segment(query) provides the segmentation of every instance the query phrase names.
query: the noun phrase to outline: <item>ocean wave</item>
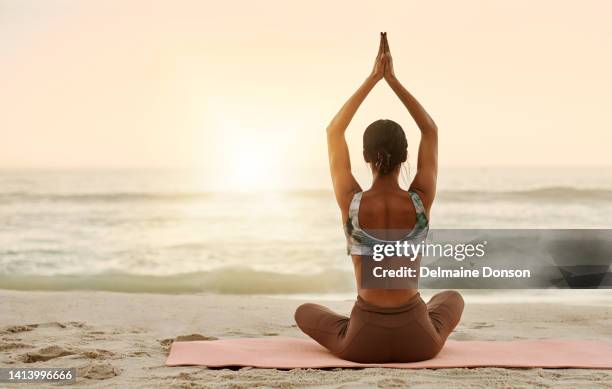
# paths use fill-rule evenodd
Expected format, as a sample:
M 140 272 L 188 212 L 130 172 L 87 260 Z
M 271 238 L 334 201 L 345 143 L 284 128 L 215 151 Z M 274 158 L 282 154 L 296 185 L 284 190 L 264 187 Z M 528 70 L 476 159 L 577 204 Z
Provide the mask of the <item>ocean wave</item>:
M 62 193 L 60 194 L 52 193 L 9 192 L 0 194 L 0 200 L 25 201 L 39 201 L 62 202 L 132 202 L 155 201 L 179 201 L 200 200 L 208 198 L 214 194 L 210 192 L 176 193 L 131 192 L 88 193 Z
M 110 192 L 88 193 L 36 193 L 21 191 L 0 193 L 0 200 L 11 201 L 39 201 L 62 202 L 136 202 L 177 201 L 192 201 L 207 200 L 214 197 L 226 199 L 242 199 L 264 197 L 272 195 L 277 195 L 290 197 L 315 198 L 326 197 L 330 196 L 331 191 L 327 190 L 294 190 L 292 191 L 264 192 L 224 192 L 212 191 L 190 192 Z
M 551 201 L 555 202 L 598 201 L 612 201 L 612 189 L 595 188 L 585 189 L 569 187 L 543 187 L 539 188 L 526 190 L 502 191 L 486 191 L 464 190 L 445 190 L 438 192 L 437 198 L 442 200 L 451 201 L 492 201 L 496 200 L 519 201 Z
M 196 272 L 164 276 L 142 275 L 123 273 L 105 273 L 89 275 L 56 275 L 52 276 L 30 275 L 0 275 L 0 289 L 49 291 L 88 290 L 143 293 L 200 293 L 241 294 L 290 294 L 313 293 L 338 293 L 349 292 L 353 290 L 354 279 L 351 273 L 337 270 L 331 270 L 314 274 L 289 274 L 259 271 L 246 268 L 224 268 L 206 272 Z
M 29 202 L 72 202 L 76 203 L 101 202 L 177 202 L 206 200 L 216 196 L 220 196 L 225 199 L 242 199 L 269 195 L 269 193 L 178 192 L 119 192 L 97 193 L 45 193 L 9 192 L 0 194 L 0 201 Z M 544 201 L 612 201 L 612 189 L 604 188 L 579 188 L 558 186 L 560 187 L 545 187 L 523 190 L 498 191 L 492 190 L 440 190 L 436 198 L 448 201 L 485 201 L 489 200 Z M 330 190 L 302 190 L 294 191 L 277 192 L 273 194 L 296 198 L 315 198 L 332 196 Z

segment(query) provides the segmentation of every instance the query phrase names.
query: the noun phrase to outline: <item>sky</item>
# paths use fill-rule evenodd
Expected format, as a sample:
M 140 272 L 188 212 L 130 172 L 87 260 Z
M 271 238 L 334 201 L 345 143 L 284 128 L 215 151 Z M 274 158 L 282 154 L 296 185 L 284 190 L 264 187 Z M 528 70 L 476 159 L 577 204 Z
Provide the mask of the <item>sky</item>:
M 273 183 L 307 171 L 316 176 L 327 175 L 325 127 L 339 108 L 369 74 L 376 54 L 379 32 L 387 30 L 397 78 L 418 98 L 439 126 L 441 166 L 612 166 L 612 121 L 612 39 L 612 4 L 608 1 L 392 1 L 386 2 L 322 1 L 297 2 L 277 1 L 60 1 L 0 0 L 0 168 L 69 168 L 184 167 L 203 169 L 211 179 L 225 176 L 228 184 L 252 180 Z M 418 129 L 388 86 L 381 81 L 366 100 L 350 125 L 347 135 L 354 167 L 362 172 L 367 168 L 361 158 L 361 138 L 364 128 L 375 119 L 390 118 L 401 124 L 407 133 L 411 163 L 415 165 Z

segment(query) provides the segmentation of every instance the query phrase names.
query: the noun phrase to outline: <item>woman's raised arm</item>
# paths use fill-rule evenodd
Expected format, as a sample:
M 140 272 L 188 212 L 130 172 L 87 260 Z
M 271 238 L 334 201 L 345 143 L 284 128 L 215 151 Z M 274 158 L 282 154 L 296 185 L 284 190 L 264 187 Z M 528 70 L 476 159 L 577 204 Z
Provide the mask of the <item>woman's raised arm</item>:
M 408 92 L 398 80 L 395 75 L 391 56 L 386 34 L 383 35 L 385 56 L 385 72 L 384 77 L 392 89 L 407 109 L 419 128 L 421 133 L 421 139 L 418 152 L 417 172 L 414 179 L 410 185 L 410 189 L 418 191 L 421 195 L 423 202 L 428 212 L 435 197 L 437 177 L 438 132 L 437 127 L 433 120 L 418 101 Z
M 379 80 L 383 79 L 384 73 L 384 62 L 383 37 L 381 33 L 381 38 L 378 54 L 372 72 L 364 82 L 342 107 L 329 124 L 327 128 L 327 138 L 329 162 L 334 191 L 336 199 L 345 218 L 352 197 L 355 193 L 362 190 L 352 174 L 351 169 L 349 153 L 344 134 L 350 122 L 363 101 Z

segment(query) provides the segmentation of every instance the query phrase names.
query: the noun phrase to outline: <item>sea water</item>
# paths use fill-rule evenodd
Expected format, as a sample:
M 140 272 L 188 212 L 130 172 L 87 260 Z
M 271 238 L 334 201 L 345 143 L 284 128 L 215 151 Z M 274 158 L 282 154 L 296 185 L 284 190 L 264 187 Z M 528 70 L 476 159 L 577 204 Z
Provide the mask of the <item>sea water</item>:
M 338 209 L 326 179 L 317 187 L 239 193 L 207 188 L 205 176 L 190 170 L 63 170 L 47 171 L 25 170 L 0 170 L 0 288 L 53 290 L 82 289 L 181 293 L 185 292 L 258 293 L 272 295 L 353 294 L 352 262 L 348 256 Z M 600 168 L 442 168 L 440 174 L 437 199 L 431 213 L 431 228 L 612 228 L 612 169 Z

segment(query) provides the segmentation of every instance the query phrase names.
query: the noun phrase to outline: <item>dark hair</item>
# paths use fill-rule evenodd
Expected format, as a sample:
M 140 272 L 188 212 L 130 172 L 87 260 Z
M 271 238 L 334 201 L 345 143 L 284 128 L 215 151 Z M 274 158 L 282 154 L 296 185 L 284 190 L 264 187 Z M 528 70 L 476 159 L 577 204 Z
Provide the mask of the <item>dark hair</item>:
M 401 126 L 397 123 L 391 120 L 385 119 L 381 119 L 370 124 L 366 129 L 363 136 L 363 142 L 364 156 L 367 162 L 371 162 L 378 170 L 379 174 L 388 174 L 398 165 L 407 160 L 407 141 L 406 136 Z

